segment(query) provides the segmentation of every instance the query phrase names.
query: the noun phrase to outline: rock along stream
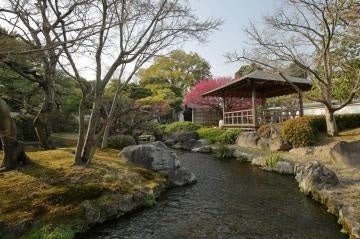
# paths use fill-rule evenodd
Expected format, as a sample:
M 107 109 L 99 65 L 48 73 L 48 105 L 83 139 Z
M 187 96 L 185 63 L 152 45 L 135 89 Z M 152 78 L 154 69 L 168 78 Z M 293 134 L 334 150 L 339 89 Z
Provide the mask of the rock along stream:
M 95 228 L 78 238 L 137 238 L 141 239 L 154 238 L 158 239 L 177 238 L 269 238 L 310 239 L 322 238 L 331 239 L 348 237 L 340 233 L 341 228 L 337 223 L 336 217 L 327 213 L 325 209 L 311 199 L 299 192 L 297 184 L 292 177 L 264 171 L 251 165 L 233 160 L 224 162 L 213 159 L 211 155 L 178 152 L 182 165 L 194 172 L 198 179 L 197 184 L 185 187 L 172 189 L 162 195 L 155 207 L 140 211 L 116 221 Z

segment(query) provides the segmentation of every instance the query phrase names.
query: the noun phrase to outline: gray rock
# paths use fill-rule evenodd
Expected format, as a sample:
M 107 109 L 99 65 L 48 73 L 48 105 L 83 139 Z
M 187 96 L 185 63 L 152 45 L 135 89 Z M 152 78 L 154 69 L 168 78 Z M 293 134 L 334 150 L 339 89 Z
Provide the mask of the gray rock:
M 186 150 L 190 151 L 194 148 L 201 146 L 198 141 L 199 140 L 191 139 L 190 140 L 182 142 L 179 142 L 172 146 L 173 149 Z
M 163 172 L 169 175 L 169 181 L 175 186 L 181 186 L 192 183 L 196 182 L 196 176 L 184 168 L 180 166 L 180 162 L 177 157 L 176 153 L 171 150 L 163 143 L 159 142 L 154 143 L 150 144 L 137 145 L 125 147 L 120 153 L 119 156 L 125 158 L 131 162 L 139 166 L 155 171 L 159 172 Z
M 199 147 L 206 146 L 210 145 L 210 142 L 208 140 L 204 139 L 199 139 L 197 142 L 197 144 Z
M 137 145 L 125 147 L 120 153 L 119 155 L 127 159 L 133 163 L 148 169 L 160 172 L 161 170 L 166 172 L 175 168 L 180 167 L 180 162 L 178 159 L 176 154 L 165 146 L 166 148 L 163 147 L 163 145 L 159 146 L 154 144 L 145 144 L 141 145 Z
M 334 145 L 330 150 L 330 155 L 332 159 L 338 166 L 345 167 L 353 167 L 360 168 L 360 140 L 356 141 L 350 142 L 341 141 Z
M 206 145 L 206 146 L 197 147 L 192 149 L 191 151 L 193 152 L 204 153 L 211 153 L 213 150 L 214 149 L 210 146 Z
M 257 144 L 260 138 L 257 132 L 244 132 L 240 134 L 237 139 L 236 144 L 241 147 L 245 147 L 256 148 L 257 146 Z
M 242 159 L 248 162 L 251 162 L 253 158 L 253 155 L 242 151 L 240 150 L 234 149 L 236 150 L 233 150 L 232 154 L 234 158 L 238 159 Z
M 340 182 L 339 181 L 335 173 L 321 164 L 317 161 L 311 161 L 304 165 L 295 165 L 295 175 L 296 173 L 295 179 L 298 181 L 300 189 L 306 194 L 313 193 L 313 194 L 318 191 L 323 189 L 327 189 L 336 185 Z
M 273 139 L 281 137 L 281 124 L 271 124 L 270 131 L 271 129 L 271 138 Z
M 101 218 L 101 210 L 98 208 L 91 205 L 89 201 L 84 201 L 82 204 L 82 205 L 84 209 L 86 220 L 86 222 L 90 225 L 96 224 L 100 222 Z
M 257 157 L 252 160 L 251 164 L 254 165 L 258 166 L 262 166 L 262 167 L 266 165 L 266 160 L 265 158 L 260 156 L 261 157 Z
M 171 139 L 169 139 L 164 142 L 166 145 L 171 147 L 172 146 L 176 144 L 176 141 Z
M 295 154 L 300 156 L 304 156 L 311 155 L 313 152 L 314 151 L 313 148 L 307 147 L 303 147 L 305 148 L 294 148 L 288 151 L 290 152 L 288 153 Z
M 270 139 L 268 138 L 260 138 L 257 143 L 257 148 L 261 149 L 265 149 L 269 148 Z
M 181 167 L 176 170 L 173 170 L 169 172 L 169 178 L 170 178 L 173 185 L 176 186 L 182 186 L 187 184 L 191 184 L 195 182 L 196 182 L 196 178 L 195 174 L 186 169 L 182 167 Z
M 280 137 L 272 138 L 269 141 L 269 149 L 272 151 L 287 151 L 292 148 L 290 146 L 284 142 L 284 140 L 279 136 Z
M 282 161 L 278 161 L 272 169 L 272 171 L 274 171 L 283 174 L 294 174 L 294 163 L 287 161 L 286 161 L 280 160 Z

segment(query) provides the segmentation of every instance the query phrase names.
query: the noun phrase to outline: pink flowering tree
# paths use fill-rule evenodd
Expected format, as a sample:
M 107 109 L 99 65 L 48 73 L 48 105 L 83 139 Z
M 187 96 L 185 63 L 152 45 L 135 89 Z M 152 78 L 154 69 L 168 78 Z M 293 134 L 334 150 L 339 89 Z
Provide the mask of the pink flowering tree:
M 223 99 L 220 97 L 203 97 L 202 94 L 222 86 L 232 81 L 231 77 L 217 77 L 219 78 L 201 80 L 196 83 L 184 97 L 184 104 L 192 108 L 200 107 L 211 108 L 217 110 L 221 112 L 222 111 Z M 247 109 L 251 109 L 251 99 L 245 98 L 226 98 L 226 111 L 233 111 Z M 257 98 L 256 104 L 259 105 L 261 104 L 261 100 Z

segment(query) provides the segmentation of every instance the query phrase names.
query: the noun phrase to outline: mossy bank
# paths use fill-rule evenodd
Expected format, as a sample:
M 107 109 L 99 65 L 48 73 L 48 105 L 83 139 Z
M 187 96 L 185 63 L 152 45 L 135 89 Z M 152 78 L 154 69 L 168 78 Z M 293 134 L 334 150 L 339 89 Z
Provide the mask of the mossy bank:
M 12 171 L 0 173 L 0 238 L 30 238 L 34 239 L 49 238 L 73 238 L 76 233 L 84 232 L 93 225 L 117 218 L 138 208 L 153 205 L 156 198 L 168 185 L 166 176 L 161 174 L 133 166 L 117 156 L 118 151 L 113 150 L 97 151 L 92 164 L 86 167 L 73 166 L 73 155 L 71 149 L 60 149 L 56 150 L 31 152 L 28 153 L 34 164 Z

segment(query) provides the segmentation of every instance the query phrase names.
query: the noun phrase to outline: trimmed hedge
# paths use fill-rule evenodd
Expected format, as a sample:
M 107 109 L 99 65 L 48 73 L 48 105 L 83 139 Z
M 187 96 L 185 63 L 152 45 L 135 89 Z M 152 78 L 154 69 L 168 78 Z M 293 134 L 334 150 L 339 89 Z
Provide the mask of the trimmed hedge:
M 347 114 L 345 115 L 335 115 L 335 118 L 337 125 L 339 131 L 360 127 L 360 114 Z M 303 117 L 311 118 L 311 123 L 313 128 L 315 129 L 319 132 L 326 132 L 327 130 L 325 116 L 305 116 Z
M 197 134 L 198 133 L 200 138 L 208 140 L 210 143 L 214 143 L 218 141 L 219 141 L 219 137 L 223 134 L 224 131 L 218 128 L 201 128 L 197 130 Z
M 136 143 L 133 137 L 129 135 L 115 135 L 117 136 L 112 136 L 108 138 L 108 148 L 115 149 L 123 149 L 123 148 L 131 145 L 135 145 Z
M 301 147 L 310 146 L 314 141 L 316 137 L 317 132 L 313 129 L 311 117 L 297 117 L 299 118 L 290 119 L 284 122 L 283 121 L 282 127 L 281 134 L 285 142 L 289 144 L 294 147 Z
M 191 122 L 185 121 L 181 122 L 176 122 L 166 125 L 165 124 L 164 132 L 165 134 L 170 135 L 174 133 L 185 132 L 189 132 L 198 130 L 201 126 L 197 124 Z
M 198 133 L 200 138 L 208 140 L 211 143 L 216 143 L 216 142 L 224 144 L 233 144 L 235 143 L 238 136 L 242 131 L 241 129 L 228 129 L 224 130 L 217 128 L 201 128 L 197 130 L 197 134 Z

